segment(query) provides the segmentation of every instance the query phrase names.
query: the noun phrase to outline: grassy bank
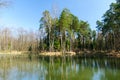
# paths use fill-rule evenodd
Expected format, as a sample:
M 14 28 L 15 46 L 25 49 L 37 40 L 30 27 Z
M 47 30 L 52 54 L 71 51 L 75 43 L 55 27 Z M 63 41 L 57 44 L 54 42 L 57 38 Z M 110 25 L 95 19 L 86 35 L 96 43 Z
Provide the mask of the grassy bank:
M 23 51 L 20 52 L 16 51 L 10 51 L 12 52 L 5 51 L 1 51 L 0 54 L 0 58 L 26 58 L 37 57 L 48 56 L 48 57 L 52 56 L 59 57 L 70 56 L 74 57 L 72 56 L 81 57 L 109 57 L 120 58 L 120 51 L 117 52 L 113 51 L 89 51 L 85 50 L 87 51 L 72 52 L 64 52 L 66 53 L 58 52 L 38 52 L 40 53 L 33 51 L 35 52 Z

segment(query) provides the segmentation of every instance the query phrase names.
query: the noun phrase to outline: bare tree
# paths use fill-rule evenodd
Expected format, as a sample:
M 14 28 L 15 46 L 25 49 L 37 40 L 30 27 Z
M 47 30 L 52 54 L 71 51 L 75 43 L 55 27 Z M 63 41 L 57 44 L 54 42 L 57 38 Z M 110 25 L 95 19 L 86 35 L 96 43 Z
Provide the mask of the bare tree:
M 57 21 L 59 13 L 59 9 L 57 5 L 55 3 L 52 7 L 52 12 L 51 12 L 53 19 L 52 25 L 53 25 L 51 33 L 52 40 L 51 41 L 51 46 L 52 52 L 54 48 L 55 36 L 55 29 L 57 25 Z
M 5 0 L 0 0 L 0 7 L 6 7 L 10 5 L 11 1 Z
M 0 41 L 0 46 L 1 50 L 10 50 L 11 48 L 11 30 L 8 28 L 2 28 L 0 32 L 0 38 L 1 36 Z

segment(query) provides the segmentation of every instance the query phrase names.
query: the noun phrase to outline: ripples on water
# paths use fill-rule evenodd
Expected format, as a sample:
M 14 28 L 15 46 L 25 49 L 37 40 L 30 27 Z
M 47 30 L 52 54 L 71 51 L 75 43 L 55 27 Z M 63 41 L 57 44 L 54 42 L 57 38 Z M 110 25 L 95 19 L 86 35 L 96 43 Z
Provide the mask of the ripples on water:
M 113 58 L 107 59 L 88 59 L 84 58 L 78 59 L 69 58 L 63 59 L 55 58 L 57 59 L 46 59 L 48 60 L 42 59 L 37 59 L 33 60 L 25 59 L 1 59 L 0 62 L 0 80 L 120 80 L 120 59 L 111 59 Z

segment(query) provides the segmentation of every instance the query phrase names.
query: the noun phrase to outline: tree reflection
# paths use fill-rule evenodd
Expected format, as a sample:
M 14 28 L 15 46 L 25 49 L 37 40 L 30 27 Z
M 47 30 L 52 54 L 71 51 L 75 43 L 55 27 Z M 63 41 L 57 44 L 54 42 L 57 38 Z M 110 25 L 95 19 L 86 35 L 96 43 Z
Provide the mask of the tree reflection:
M 32 60 L 26 59 L 6 59 L 0 60 L 0 80 L 34 80 L 97 80 L 119 80 L 120 76 L 120 60 L 118 59 L 85 59 L 76 59 L 78 60 L 71 58 L 58 58 L 50 57 L 50 58 L 46 60 L 47 59 L 34 60 L 33 58 Z

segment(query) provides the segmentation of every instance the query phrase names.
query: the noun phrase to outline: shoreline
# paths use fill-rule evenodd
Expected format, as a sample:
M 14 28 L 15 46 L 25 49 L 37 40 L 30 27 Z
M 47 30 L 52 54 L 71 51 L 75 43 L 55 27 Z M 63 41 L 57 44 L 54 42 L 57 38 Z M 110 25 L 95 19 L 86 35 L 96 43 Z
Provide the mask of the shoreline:
M 19 51 L 14 51 L 8 52 L 4 51 L 6 52 L 0 52 L 0 57 L 1 57 L 5 56 L 3 57 L 8 56 L 14 56 L 12 57 L 16 56 L 20 57 L 18 56 L 25 56 L 23 55 L 28 56 L 34 56 L 32 55 L 41 56 L 49 56 L 47 57 L 52 56 L 59 57 L 59 56 L 63 57 L 61 56 L 71 56 L 86 57 L 87 59 L 87 57 L 91 58 L 89 57 L 98 57 L 96 58 L 101 57 L 109 57 L 120 58 L 120 51 L 117 52 L 113 51 L 110 52 L 106 51 L 107 52 L 103 51 L 87 51 L 73 52 L 64 52 L 66 53 L 58 52 L 43 52 L 36 54 L 34 53 L 36 52 L 22 51 L 17 52 Z

